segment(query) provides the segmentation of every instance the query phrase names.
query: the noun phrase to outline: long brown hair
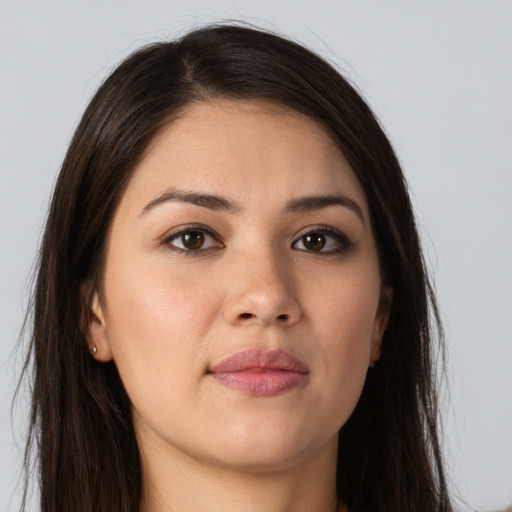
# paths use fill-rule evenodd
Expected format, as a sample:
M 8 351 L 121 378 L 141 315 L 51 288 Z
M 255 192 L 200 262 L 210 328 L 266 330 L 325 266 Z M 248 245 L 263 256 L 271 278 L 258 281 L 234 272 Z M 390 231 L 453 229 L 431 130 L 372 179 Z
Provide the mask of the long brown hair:
M 33 297 L 31 342 L 24 373 L 32 378 L 31 423 L 25 458 L 27 469 L 36 453 L 42 512 L 137 512 L 141 493 L 141 465 L 130 413 L 129 401 L 114 363 L 99 363 L 91 357 L 81 328 L 85 309 L 80 285 L 87 280 L 100 283 L 106 234 L 119 198 L 142 152 L 153 138 L 185 105 L 214 97 L 240 99 L 267 98 L 301 112 L 325 126 L 346 157 L 366 193 L 378 247 L 384 278 L 394 292 L 389 322 L 383 341 L 381 359 L 370 371 L 357 407 L 339 434 L 337 481 L 338 496 L 352 511 L 449 511 L 450 507 L 439 442 L 434 343 L 443 339 L 433 290 L 427 274 L 411 204 L 401 168 L 388 139 L 365 101 L 331 65 L 299 44 L 267 32 L 236 25 L 217 25 L 195 30 L 176 41 L 151 44 L 135 52 L 114 70 L 92 99 L 77 128 L 65 158 L 54 191 L 37 264 L 37 279 Z

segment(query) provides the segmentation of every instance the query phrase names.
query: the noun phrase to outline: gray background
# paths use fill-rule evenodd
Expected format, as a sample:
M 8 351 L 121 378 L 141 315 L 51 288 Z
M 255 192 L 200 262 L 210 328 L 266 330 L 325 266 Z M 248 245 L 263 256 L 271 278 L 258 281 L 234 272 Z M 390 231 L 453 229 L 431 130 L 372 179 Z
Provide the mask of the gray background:
M 173 0 L 48 1 L 0 0 L 0 227 L 1 231 L 0 276 L 0 511 L 16 511 L 23 428 L 24 394 L 11 425 L 10 406 L 21 359 L 13 352 L 27 302 L 28 278 L 38 242 L 51 188 L 73 130 L 90 96 L 113 64 L 143 43 L 175 35 L 193 26 L 221 19 L 241 19 L 286 33 L 318 51 L 340 67 L 358 85 L 380 117 L 397 150 L 410 183 L 430 265 L 435 276 L 449 343 L 449 397 L 444 402 L 446 460 L 462 510 L 498 510 L 512 503 L 512 220 L 512 99 L 512 2 L 508 0 L 421 1 L 344 0 L 315 2 L 310 0 Z

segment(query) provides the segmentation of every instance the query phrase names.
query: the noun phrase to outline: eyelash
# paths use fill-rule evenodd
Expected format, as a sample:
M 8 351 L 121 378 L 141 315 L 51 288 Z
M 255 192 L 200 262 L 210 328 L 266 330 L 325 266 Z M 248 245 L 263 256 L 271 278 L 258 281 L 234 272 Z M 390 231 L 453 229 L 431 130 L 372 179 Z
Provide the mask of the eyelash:
M 303 241 L 305 237 L 313 235 L 320 235 L 334 239 L 340 246 L 326 251 L 315 251 L 303 249 L 295 249 L 312 254 L 333 255 L 339 255 L 349 251 L 354 247 L 354 243 L 343 233 L 327 225 L 318 225 L 306 228 L 303 232 L 298 235 L 292 244 L 293 248 L 298 242 Z
M 220 240 L 220 236 L 210 228 L 203 225 L 195 225 L 180 226 L 167 235 L 162 241 L 162 245 L 168 247 L 179 254 L 190 256 L 196 256 L 212 249 L 219 249 L 226 246 Z M 296 250 L 312 254 L 333 255 L 337 255 L 345 253 L 349 251 L 353 248 L 354 244 L 345 234 L 329 226 L 323 225 L 320 225 L 307 228 L 295 238 L 291 245 Z M 184 235 L 194 232 L 201 233 L 213 239 L 216 243 L 215 247 L 199 248 L 196 250 L 177 247 L 171 243 Z M 324 251 L 320 250 L 318 251 L 303 249 L 299 249 L 294 246 L 307 237 L 307 236 L 320 235 L 334 239 L 340 247 Z
M 179 254 L 183 254 L 187 256 L 196 256 L 213 248 L 223 248 L 224 244 L 220 240 L 220 236 L 215 232 L 206 226 L 194 224 L 192 225 L 180 226 L 167 235 L 161 244 L 168 247 Z M 187 234 L 188 233 L 196 232 L 204 234 L 216 241 L 215 247 L 209 247 L 205 249 L 200 248 L 196 250 L 177 247 L 172 244 L 173 241 Z

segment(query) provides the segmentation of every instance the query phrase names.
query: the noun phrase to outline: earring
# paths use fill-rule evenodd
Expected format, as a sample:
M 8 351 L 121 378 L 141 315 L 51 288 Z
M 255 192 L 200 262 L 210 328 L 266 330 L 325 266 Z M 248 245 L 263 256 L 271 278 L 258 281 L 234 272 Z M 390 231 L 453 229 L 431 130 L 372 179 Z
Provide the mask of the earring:
M 97 353 L 97 349 L 96 345 L 94 345 L 92 351 L 92 352 L 95 356 Z
M 375 366 L 375 361 L 371 361 L 369 365 L 370 368 L 374 368 Z

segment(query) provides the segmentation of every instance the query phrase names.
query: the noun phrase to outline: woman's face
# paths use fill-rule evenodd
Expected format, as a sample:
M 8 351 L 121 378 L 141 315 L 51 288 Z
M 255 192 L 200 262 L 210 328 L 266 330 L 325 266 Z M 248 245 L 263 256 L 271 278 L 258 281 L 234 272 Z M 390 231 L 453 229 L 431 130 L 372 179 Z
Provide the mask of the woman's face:
M 164 129 L 146 151 L 121 198 L 109 230 L 102 295 L 94 294 L 91 342 L 97 344 L 97 360 L 114 359 L 132 404 L 135 429 L 142 453 L 156 452 L 193 457 L 202 461 L 249 469 L 284 468 L 318 456 L 336 456 L 337 434 L 357 404 L 370 362 L 378 358 L 381 338 L 387 319 L 386 308 L 380 307 L 381 287 L 378 258 L 365 195 L 349 165 L 321 125 L 307 117 L 266 101 L 212 101 L 190 105 L 177 120 Z

